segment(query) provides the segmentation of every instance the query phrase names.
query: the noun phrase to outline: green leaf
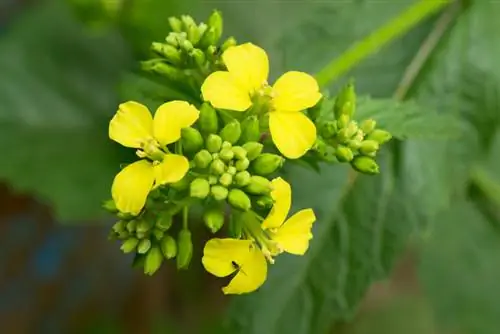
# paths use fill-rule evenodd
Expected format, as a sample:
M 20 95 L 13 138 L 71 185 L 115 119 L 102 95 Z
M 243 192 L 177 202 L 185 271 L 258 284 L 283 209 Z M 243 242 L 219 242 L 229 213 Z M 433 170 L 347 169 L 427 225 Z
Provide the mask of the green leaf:
M 128 63 L 128 52 L 115 34 L 97 36 L 88 34 L 72 17 L 63 5 L 50 2 L 34 8 L 1 40 L 0 68 L 0 148 L 3 157 L 0 166 L 0 177 L 20 191 L 34 193 L 53 207 L 60 219 L 93 219 L 101 213 L 100 202 L 109 197 L 109 188 L 114 174 L 118 171 L 121 160 L 117 146 L 107 139 L 107 123 L 118 105 L 115 89 L 120 73 Z

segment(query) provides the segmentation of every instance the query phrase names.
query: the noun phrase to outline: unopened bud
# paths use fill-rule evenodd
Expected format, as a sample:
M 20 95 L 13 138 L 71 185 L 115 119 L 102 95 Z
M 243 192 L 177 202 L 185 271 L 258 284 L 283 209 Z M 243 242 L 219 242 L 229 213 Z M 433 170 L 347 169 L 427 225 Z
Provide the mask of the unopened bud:
M 337 128 L 338 129 L 342 129 L 347 127 L 350 122 L 350 118 L 348 115 L 344 114 L 343 114 L 339 116 L 336 122 Z
M 237 171 L 236 167 L 232 166 L 229 166 L 227 169 L 227 173 L 229 173 L 230 175 L 234 175 L 238 172 Z
M 208 181 L 210 185 L 214 185 L 218 183 L 218 177 L 214 175 L 209 175 L 208 180 Z
M 182 21 L 180 20 L 176 17 L 169 17 L 168 20 L 170 26 L 172 30 L 173 31 L 179 33 L 182 31 Z
M 200 151 L 194 156 L 194 160 L 196 167 L 201 168 L 203 169 L 208 167 L 212 161 L 212 156 L 208 150 L 204 149 Z
M 185 31 L 189 31 L 187 30 L 192 26 L 196 26 L 196 23 L 192 17 L 188 15 L 182 15 L 181 18 L 182 24 Z
M 208 46 L 213 46 L 216 42 L 217 33 L 215 29 L 212 27 L 208 27 L 208 28 L 204 33 L 199 42 L 199 47 L 203 49 L 210 47 Z
M 190 196 L 196 198 L 203 199 L 207 197 L 210 191 L 210 187 L 209 182 L 205 179 L 201 178 L 197 178 L 191 182 L 190 189 Z
M 141 68 L 145 71 L 155 73 L 159 75 L 164 76 L 170 80 L 175 81 L 182 81 L 184 77 L 182 71 L 177 68 L 173 66 L 157 60 L 152 60 L 146 61 L 141 62 Z
M 204 66 L 206 58 L 204 53 L 202 50 L 195 48 L 190 52 L 190 56 L 194 59 L 194 62 L 196 65 L 201 67 Z
M 190 263 L 192 257 L 193 247 L 191 236 L 191 232 L 186 229 L 182 229 L 179 233 L 177 241 L 178 246 L 177 255 L 177 269 L 187 269 Z
M 126 230 L 126 223 L 122 221 L 119 221 L 113 225 L 112 230 L 117 233 L 118 233 L 122 232 Z
M 206 142 L 206 146 L 207 150 L 211 153 L 218 153 L 221 149 L 222 143 L 223 141 L 221 137 L 217 135 L 213 134 L 210 134 L 207 139 Z
M 232 160 L 234 156 L 234 152 L 230 148 L 228 149 L 222 149 L 219 154 L 220 159 L 224 160 L 224 161 L 228 162 Z
M 214 159 L 210 165 L 210 171 L 212 174 L 219 175 L 223 174 L 226 168 L 226 165 L 221 160 L 217 159 Z
M 176 256 L 177 252 L 177 245 L 175 240 L 172 236 L 168 235 L 165 235 L 163 239 L 160 242 L 160 247 L 163 254 L 165 258 L 170 259 L 174 258 Z
M 213 28 L 215 32 L 214 40 L 210 43 L 208 44 L 216 44 L 220 38 L 222 34 L 223 30 L 223 19 L 220 11 L 214 10 L 210 16 L 209 17 L 207 23 L 209 28 Z
M 353 160 L 351 164 L 353 168 L 359 172 L 367 174 L 378 174 L 379 172 L 379 167 L 375 160 L 369 157 L 365 156 L 358 156 Z
M 255 173 L 259 175 L 265 176 L 273 173 L 283 166 L 285 159 L 281 156 L 269 153 L 263 153 L 255 159 L 252 163 L 252 168 Z
M 204 216 L 203 214 L 203 219 L 206 226 L 212 233 L 215 233 L 221 229 L 224 224 L 224 214 L 222 210 L 220 208 L 216 207 L 212 207 L 205 211 Z
M 363 132 L 363 133 L 367 135 L 373 132 L 373 130 L 375 130 L 376 125 L 376 121 L 372 119 L 367 119 L 362 122 L 360 128 Z
M 160 229 L 164 231 L 166 231 L 172 226 L 173 220 L 171 215 L 169 214 L 163 213 L 161 214 L 160 214 L 156 222 L 155 226 Z
M 202 37 L 205 32 L 208 28 L 208 25 L 204 23 L 200 23 L 198 26 L 198 30 L 200 38 Z
M 170 32 L 165 39 L 166 43 L 176 48 L 179 47 L 179 38 L 177 33 L 171 32 Z
M 186 127 L 181 130 L 181 140 L 183 151 L 187 152 L 188 153 L 192 153 L 198 151 L 203 145 L 203 138 L 201 134 L 197 129 L 190 127 Z
M 337 158 L 340 162 L 348 162 L 352 160 L 354 156 L 352 151 L 350 148 L 340 145 L 336 148 L 335 154 Z
M 171 64 L 178 65 L 182 62 L 181 53 L 177 48 L 171 45 L 162 43 L 154 42 L 151 45 L 151 50 L 159 55 L 160 55 L 166 58 Z
M 334 137 L 337 132 L 337 125 L 336 121 L 327 121 L 323 123 L 320 129 L 320 132 L 321 136 L 327 139 Z
M 230 47 L 237 45 L 237 42 L 235 38 L 231 36 L 232 37 L 230 37 L 224 41 L 221 47 L 221 49 L 223 52 L 229 48 Z
M 185 52 L 190 53 L 194 48 L 194 47 L 190 41 L 188 40 L 183 40 L 180 42 L 180 46 Z
M 240 124 L 237 120 L 233 120 L 225 125 L 225 127 L 221 130 L 220 135 L 220 136 L 223 140 L 228 142 L 232 144 L 236 143 L 240 137 L 241 133 L 241 128 Z
M 361 146 L 361 141 L 354 139 L 348 141 L 348 147 L 352 150 L 358 150 Z
M 252 176 L 249 184 L 245 188 L 247 192 L 252 194 L 259 195 L 266 195 L 270 193 L 271 189 L 271 182 L 267 179 L 261 176 L 254 176 L 256 175 Z
M 111 213 L 115 213 L 119 211 L 117 210 L 115 202 L 111 199 L 106 201 L 103 204 L 103 208 L 107 211 Z
M 244 187 L 248 185 L 250 183 L 251 179 L 251 174 L 247 171 L 243 171 L 236 173 L 236 174 L 234 178 L 235 184 L 240 187 Z
M 137 224 L 137 221 L 133 220 L 132 220 L 128 222 L 127 221 L 126 227 L 127 231 L 131 233 L 135 232 Z
M 241 133 L 240 142 L 242 143 L 255 142 L 259 140 L 261 135 L 259 125 L 259 121 L 257 116 L 253 115 L 254 116 L 250 116 L 243 120 L 241 124 Z
M 154 235 L 155 239 L 159 241 L 160 239 L 161 241 L 164 235 L 164 231 L 163 231 L 159 229 L 155 228 L 152 233 Z
M 207 103 L 203 103 L 200 109 L 199 117 L 198 122 L 201 132 L 205 135 L 213 134 L 217 133 L 218 129 L 218 118 L 216 110 Z
M 153 275 L 160 267 L 163 261 L 163 255 L 160 249 L 161 248 L 157 246 L 153 246 L 149 251 L 146 256 L 144 266 L 144 273 L 148 275 Z
M 125 253 L 129 253 L 133 252 L 136 248 L 139 242 L 139 240 L 135 238 L 130 238 L 123 242 L 123 243 L 120 249 Z
M 371 140 L 375 141 L 381 145 L 389 141 L 392 137 L 392 135 L 388 132 L 384 130 L 378 129 L 376 129 L 366 137 L 367 140 Z
M 241 190 L 239 189 L 232 189 L 229 191 L 228 200 L 229 204 L 235 208 L 244 211 L 248 211 L 251 207 L 251 201 L 247 194 Z
M 235 146 L 231 148 L 233 149 L 232 150 L 236 159 L 243 159 L 247 157 L 247 152 L 243 147 L 239 146 Z
M 151 241 L 148 239 L 143 239 L 139 241 L 137 248 L 137 252 L 140 254 L 144 254 L 148 252 L 150 250 L 151 246 Z
M 247 170 L 250 164 L 250 163 L 249 159 L 246 158 L 236 161 L 235 166 L 236 170 L 239 171 L 243 171 Z
M 262 209 L 266 210 L 272 208 L 272 207 L 274 204 L 274 200 L 269 196 L 261 196 L 256 200 L 256 204 Z
M 227 187 L 231 185 L 233 180 L 232 175 L 226 172 L 227 173 L 222 174 L 222 175 L 219 179 L 219 183 L 224 186 Z
M 220 201 L 226 199 L 228 195 L 228 189 L 223 186 L 219 185 L 213 185 L 211 188 L 211 193 L 214 199 Z
M 355 112 L 356 96 L 354 85 L 351 81 L 345 86 L 343 88 L 340 92 L 335 102 L 334 111 L 336 118 L 339 118 L 343 114 L 347 115 L 351 118 Z
M 251 161 L 252 161 L 258 157 L 261 153 L 263 149 L 263 144 L 256 142 L 248 142 L 243 145 L 243 147 L 247 152 L 247 158 Z
M 192 24 L 186 29 L 187 35 L 188 40 L 194 45 L 192 46 L 196 46 L 200 40 L 202 35 L 201 35 L 197 25 L 196 24 Z
M 144 233 L 149 231 L 152 227 L 152 226 L 149 221 L 142 219 L 143 220 L 139 220 L 136 227 L 136 232 L 140 233 Z
M 360 152 L 365 155 L 369 155 L 378 151 L 379 147 L 379 143 L 373 140 L 366 140 L 362 142 L 361 143 L 360 148 Z
M 232 144 L 230 142 L 226 141 L 225 140 L 222 144 L 221 148 L 224 149 L 230 149 L 232 148 Z

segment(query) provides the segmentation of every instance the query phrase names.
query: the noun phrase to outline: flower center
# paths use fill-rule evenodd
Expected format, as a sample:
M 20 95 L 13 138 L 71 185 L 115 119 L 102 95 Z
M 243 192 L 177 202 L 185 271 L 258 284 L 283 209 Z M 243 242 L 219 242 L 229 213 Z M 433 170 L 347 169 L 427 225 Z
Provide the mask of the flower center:
M 275 93 L 272 87 L 266 82 L 252 94 L 252 104 L 251 113 L 259 115 L 264 114 L 272 110 L 272 101 L 275 96 Z
M 256 219 L 247 219 L 244 223 L 243 229 L 248 238 L 253 240 L 260 249 L 270 264 L 274 264 L 274 260 L 273 257 L 278 255 L 283 252 L 283 251 L 279 244 L 271 239 L 265 230 L 262 229 L 260 222 Z
M 136 151 L 136 154 L 141 158 L 148 158 L 154 161 L 162 161 L 166 153 L 162 151 L 159 144 L 155 139 L 151 138 L 143 142 L 140 149 Z

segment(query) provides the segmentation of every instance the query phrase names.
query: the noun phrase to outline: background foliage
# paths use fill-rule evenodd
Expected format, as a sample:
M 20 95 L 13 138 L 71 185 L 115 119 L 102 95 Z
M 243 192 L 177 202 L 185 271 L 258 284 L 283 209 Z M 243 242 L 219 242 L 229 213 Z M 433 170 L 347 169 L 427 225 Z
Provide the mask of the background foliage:
M 286 171 L 293 182 L 295 208 L 314 207 L 318 218 L 310 251 L 302 258 L 283 257 L 273 266 L 267 283 L 260 291 L 248 296 L 234 297 L 214 329 L 214 333 L 328 333 L 334 324 L 352 320 L 371 283 L 387 277 L 398 257 L 409 247 L 418 253 L 418 275 L 439 327 L 463 333 L 496 333 L 500 325 L 500 298 L 495 285 L 500 279 L 500 213 L 500 135 L 499 131 L 500 47 L 500 3 L 482 0 L 456 0 L 419 23 L 416 27 L 369 57 L 331 85 L 332 94 L 346 79 L 354 77 L 362 97 L 357 111 L 359 117 L 372 116 L 398 138 L 381 155 L 382 175 L 374 177 L 359 176 L 340 166 L 322 166 L 320 174 L 292 165 Z M 214 6 L 224 12 L 226 32 L 241 41 L 253 41 L 269 51 L 273 77 L 287 69 L 297 69 L 315 73 L 354 44 L 419 1 L 408 0 L 390 1 L 226 1 L 216 2 L 143 0 L 126 2 L 122 13 L 116 16 L 102 8 L 100 0 L 66 2 L 46 1 L 33 5 L 30 11 L 8 26 L 0 41 L 0 178 L 19 191 L 31 193 L 50 205 L 63 222 L 84 222 L 101 216 L 100 203 L 109 196 L 109 185 L 120 164 L 129 158 L 106 138 L 107 124 L 119 101 L 132 98 L 174 97 L 176 87 L 164 87 L 141 76 L 138 84 L 136 61 L 147 55 L 148 42 L 162 39 L 168 31 L 167 16 L 187 12 L 202 20 Z

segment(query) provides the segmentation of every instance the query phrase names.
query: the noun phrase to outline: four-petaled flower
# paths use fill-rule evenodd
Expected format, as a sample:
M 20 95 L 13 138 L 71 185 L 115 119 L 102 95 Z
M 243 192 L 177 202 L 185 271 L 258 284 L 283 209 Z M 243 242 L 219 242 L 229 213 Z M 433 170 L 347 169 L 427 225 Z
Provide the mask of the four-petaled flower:
M 272 181 L 273 190 L 271 196 L 275 202 L 269 214 L 259 227 L 262 235 L 247 235 L 254 240 L 241 240 L 229 238 L 222 239 L 216 238 L 209 240 L 205 246 L 202 262 L 207 271 L 218 277 L 225 277 L 237 272 L 228 285 L 223 288 L 224 294 L 241 294 L 251 292 L 259 288 L 265 281 L 267 274 L 267 268 L 266 257 L 278 254 L 270 254 L 263 243 L 263 238 L 268 238 L 269 243 L 275 243 L 280 250 L 297 255 L 304 255 L 309 246 L 309 241 L 312 237 L 311 228 L 316 218 L 312 209 L 305 209 L 298 212 L 286 220 L 291 206 L 291 186 L 281 178 L 277 178 Z
M 144 159 L 134 162 L 121 170 L 114 179 L 111 192 L 117 208 L 120 212 L 136 215 L 141 211 L 145 204 L 148 195 L 153 187 L 169 183 L 174 183 L 183 178 L 189 169 L 189 161 L 185 156 L 169 153 L 166 146 L 179 140 L 181 135 L 181 129 L 192 125 L 199 118 L 199 112 L 195 107 L 184 101 L 173 101 L 162 104 L 155 113 L 154 119 L 146 106 L 136 102 L 130 101 L 120 104 L 119 109 L 109 124 L 109 137 L 115 141 L 126 147 L 139 149 L 138 155 Z
M 238 111 L 244 111 L 251 107 L 255 99 L 262 95 L 269 95 L 271 99 L 269 114 L 269 128 L 273 142 L 282 154 L 288 158 L 295 159 L 304 155 L 313 145 L 316 139 L 316 128 L 314 124 L 302 111 L 315 105 L 322 97 L 316 80 L 308 74 L 296 71 L 291 71 L 284 74 L 276 81 L 272 88 L 267 85 L 269 70 L 269 61 L 265 51 L 251 43 L 247 43 L 229 48 L 221 55 L 228 71 L 218 71 L 209 75 L 204 82 L 201 89 L 204 100 L 209 102 L 216 108 Z

